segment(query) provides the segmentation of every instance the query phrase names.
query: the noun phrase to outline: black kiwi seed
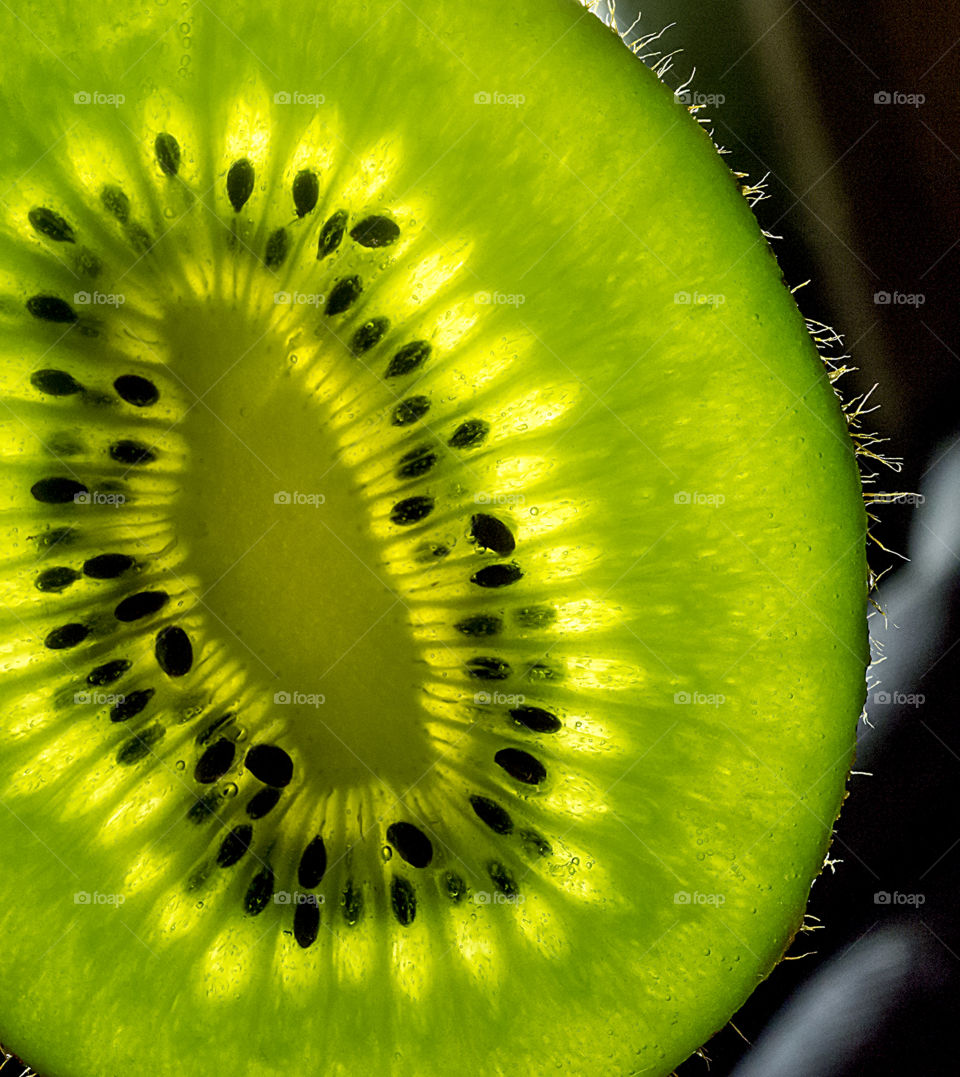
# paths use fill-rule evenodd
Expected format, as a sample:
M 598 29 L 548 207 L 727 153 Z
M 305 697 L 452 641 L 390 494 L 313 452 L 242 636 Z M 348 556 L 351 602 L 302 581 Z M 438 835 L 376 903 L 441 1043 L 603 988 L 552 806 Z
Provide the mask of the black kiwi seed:
M 246 893 L 244 901 L 244 908 L 247 914 L 254 916 L 263 912 L 270 902 L 274 889 L 274 872 L 270 867 L 266 867 L 254 876 Z
M 208 819 L 213 816 L 220 799 L 219 795 L 215 792 L 209 792 L 200 797 L 198 797 L 187 813 L 187 817 L 190 822 L 198 825 L 204 822 Z
M 217 865 L 221 867 L 229 867 L 239 862 L 248 850 L 253 834 L 253 827 L 248 824 L 243 824 L 230 831 L 222 841 L 217 854 Z
M 358 223 L 351 229 L 350 234 L 354 241 L 367 248 L 378 248 L 392 245 L 400 237 L 400 228 L 391 218 L 381 215 L 371 215 Z
M 105 209 L 118 221 L 125 224 L 129 220 L 130 208 L 130 202 L 128 197 L 120 187 L 113 185 L 107 185 L 101 191 L 101 202 Z
M 321 229 L 319 236 L 317 259 L 322 259 L 335 251 L 340 245 L 344 236 L 348 219 L 348 213 L 342 209 L 334 212 Z
M 478 818 L 497 834 L 510 834 L 513 829 L 513 821 L 507 812 L 495 802 L 489 798 L 473 794 L 470 798 L 471 805 Z
M 415 396 L 406 399 L 397 404 L 393 410 L 391 418 L 392 425 L 400 427 L 411 425 L 419 421 L 428 411 L 430 407 L 430 400 L 424 396 Z
M 31 384 L 40 391 L 48 395 L 57 396 L 66 396 L 75 394 L 82 391 L 83 386 L 67 372 L 49 369 L 34 372 L 31 376 Z
M 402 859 L 412 866 L 418 868 L 423 868 L 429 865 L 433 857 L 433 848 L 429 838 L 416 826 L 406 821 L 400 821 L 390 825 L 386 833 L 387 841 L 395 848 Z
M 435 503 L 433 498 L 425 496 L 416 496 L 396 502 L 391 511 L 391 520 L 396 524 L 403 526 L 409 526 L 427 517 L 433 510 Z
M 496 635 L 502 631 L 503 623 L 501 618 L 488 615 L 474 615 L 458 622 L 455 626 L 456 630 L 464 635 L 472 637 L 486 637 Z
M 502 863 L 495 861 L 488 864 L 488 873 L 491 880 L 498 891 L 510 899 L 518 896 L 518 888 L 512 875 Z
M 486 437 L 490 428 L 489 423 L 478 419 L 472 419 L 464 422 L 457 427 L 447 443 L 452 447 L 458 449 L 478 447 Z
M 406 479 L 418 477 L 426 473 L 434 467 L 438 459 L 437 455 L 425 447 L 419 447 L 406 453 L 401 458 L 396 472 L 397 478 Z
M 281 748 L 274 745 L 260 744 L 252 747 L 246 754 L 245 763 L 246 768 L 265 784 L 277 788 L 282 788 L 289 784 L 293 775 L 293 763 L 288 753 Z
M 110 716 L 111 721 L 116 722 L 125 721 L 143 711 L 155 693 L 155 688 L 148 688 L 129 693 L 111 707 Z
M 131 668 L 132 661 L 124 659 L 116 659 L 94 668 L 87 676 L 86 680 L 89 685 L 99 687 L 114 683 Z
M 511 709 L 509 713 L 516 722 L 533 732 L 546 733 L 553 733 L 562 728 L 562 723 L 553 713 L 541 708 L 526 705 Z
M 325 873 L 327 865 L 327 855 L 323 837 L 317 836 L 308 843 L 301 857 L 298 869 L 298 884 L 305 889 L 312 889 L 319 885 Z
M 44 647 L 54 650 L 68 649 L 78 645 L 86 639 L 90 631 L 89 626 L 79 623 L 68 623 L 49 632 L 44 640 Z
M 268 238 L 265 250 L 264 261 L 267 268 L 274 269 L 279 268 L 286 259 L 288 251 L 288 234 L 284 228 L 277 228 Z
M 471 582 L 481 587 L 488 588 L 497 588 L 510 585 L 522 578 L 523 572 L 517 564 L 507 564 L 489 565 L 479 570 L 471 576 Z
M 235 212 L 239 212 L 250 198 L 254 188 L 255 174 L 253 166 L 247 158 L 243 158 L 234 162 L 228 171 L 226 182 L 228 197 Z
M 160 610 L 169 600 L 168 594 L 162 591 L 145 591 L 126 597 L 116 607 L 114 613 L 117 620 L 124 622 L 132 622 L 153 614 Z
M 73 569 L 65 566 L 58 566 L 44 571 L 35 579 L 35 585 L 38 590 L 49 593 L 57 593 L 63 591 L 80 577 L 80 573 Z
M 506 556 L 513 552 L 516 547 L 516 541 L 510 529 L 498 518 L 485 514 L 474 514 L 471 518 L 471 536 L 479 547 L 491 550 L 501 556 Z
M 41 294 L 30 297 L 26 303 L 27 310 L 35 318 L 56 323 L 75 323 L 78 319 L 78 315 L 66 301 L 55 296 Z
M 470 676 L 477 679 L 486 680 L 502 681 L 509 678 L 511 671 L 509 664 L 500 659 L 492 657 L 474 657 L 467 662 L 467 671 Z
M 156 402 L 159 397 L 159 392 L 153 383 L 147 379 L 138 375 L 121 375 L 113 383 L 116 391 L 126 402 L 134 406 L 141 407 L 151 405 Z
M 206 749 L 197 762 L 194 773 L 195 780 L 202 784 L 209 784 L 218 780 L 228 772 L 233 764 L 237 749 L 235 743 L 225 738 L 220 738 Z
M 455 873 L 451 872 L 446 872 L 444 878 L 444 886 L 447 893 L 451 900 L 459 904 L 466 892 L 466 885 L 463 879 Z
M 95 556 L 85 561 L 83 567 L 84 574 L 91 578 L 98 579 L 111 579 L 119 576 L 134 565 L 134 559 L 128 555 L 117 553 L 108 553 Z
M 294 922 L 293 927 L 294 937 L 299 946 L 305 949 L 312 945 L 318 936 L 320 923 L 320 908 L 316 902 L 306 902 L 297 905 L 294 914 Z
M 193 649 L 189 636 L 180 626 L 168 626 L 157 634 L 155 642 L 155 656 L 162 671 L 171 678 L 183 677 L 190 669 L 193 662 Z
M 155 724 L 142 731 L 125 742 L 118 751 L 116 758 L 117 763 L 121 765 L 131 765 L 141 760 L 152 753 L 153 749 L 165 735 L 165 731 L 162 725 Z
M 319 193 L 319 181 L 317 175 L 312 171 L 305 169 L 298 172 L 293 182 L 292 191 L 297 217 L 302 218 L 313 210 L 317 204 Z
M 132 466 L 146 464 L 152 462 L 156 459 L 155 453 L 143 443 L 129 439 L 123 439 L 111 445 L 109 451 L 110 458 L 119 463 Z
M 552 848 L 547 840 L 535 831 L 531 830 L 520 830 L 519 836 L 521 840 L 530 852 L 542 857 L 552 854 Z
M 416 900 L 413 886 L 409 881 L 396 875 L 391 882 L 391 903 L 393 912 L 396 919 L 402 926 L 407 926 L 415 920 L 416 910 Z
M 37 536 L 30 537 L 38 542 L 38 547 L 44 550 L 49 550 L 57 546 L 70 546 L 78 539 L 79 534 L 76 528 L 71 527 L 52 528 Z
M 540 783 L 546 778 L 546 769 L 538 760 L 527 752 L 512 748 L 506 748 L 498 751 L 495 755 L 495 762 L 513 778 L 525 784 L 535 785 Z
M 277 804 L 281 795 L 279 789 L 265 788 L 257 792 L 249 801 L 246 806 L 246 812 L 250 818 L 257 819 L 265 817 Z
M 75 235 L 73 229 L 63 217 L 46 207 L 38 207 L 30 210 L 28 217 L 30 223 L 36 231 L 57 242 L 75 242 Z
M 408 343 L 399 349 L 392 358 L 386 372 L 386 377 L 393 377 L 406 375 L 420 368 L 430 355 L 433 347 L 425 340 L 416 340 Z
M 67 477 L 50 477 L 37 481 L 31 488 L 31 493 L 36 500 L 43 503 L 56 504 L 68 503 L 74 501 L 78 495 L 87 494 L 88 490 L 86 486 L 78 481 Z
M 355 356 L 359 356 L 365 353 L 378 344 L 388 330 L 390 323 L 387 317 L 376 317 L 366 322 L 357 329 L 352 338 L 350 344 L 351 353 Z
M 354 275 L 340 280 L 336 282 L 328 298 L 325 309 L 326 315 L 337 315 L 343 313 L 349 309 L 360 295 L 363 289 L 362 282 L 359 276 Z
M 181 151 L 178 141 L 170 133 L 164 132 L 156 136 L 154 144 L 155 157 L 164 175 L 173 176 L 178 173 L 181 156 Z
M 142 254 L 146 254 L 152 249 L 153 241 L 149 233 L 139 222 L 131 221 L 126 228 L 126 234 L 129 241 L 136 251 Z
M 348 926 L 356 926 L 362 915 L 363 906 L 362 895 L 359 889 L 355 887 L 353 881 L 348 881 L 342 893 L 340 903 L 343 918 Z

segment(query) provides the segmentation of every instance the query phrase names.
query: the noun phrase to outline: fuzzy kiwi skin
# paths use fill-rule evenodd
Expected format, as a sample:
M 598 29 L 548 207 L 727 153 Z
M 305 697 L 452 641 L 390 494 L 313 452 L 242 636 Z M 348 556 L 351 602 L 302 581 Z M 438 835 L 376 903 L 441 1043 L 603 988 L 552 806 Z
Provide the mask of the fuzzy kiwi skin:
M 451 284 L 450 304 L 484 293 L 529 293 L 522 311 L 504 304 L 481 312 L 490 339 L 520 340 L 509 393 L 608 401 L 590 415 L 580 402 L 543 445 L 509 427 L 517 456 L 544 455 L 562 433 L 563 496 L 574 496 L 585 528 L 568 523 L 577 543 L 599 551 L 583 578 L 626 618 L 631 632 L 597 630 L 565 657 L 594 663 L 588 731 L 604 744 L 594 776 L 602 798 L 575 784 L 562 799 L 577 847 L 596 851 L 594 866 L 534 892 L 519 921 L 495 921 L 495 945 L 458 910 L 415 920 L 393 949 L 423 973 L 403 980 L 386 964 L 324 966 L 321 948 L 297 956 L 278 919 L 269 934 L 236 903 L 222 916 L 233 947 L 169 942 L 167 875 L 142 857 L 149 812 L 131 832 L 80 811 L 95 798 L 30 789 L 69 754 L 53 743 L 43 771 L 27 740 L 6 737 L 4 801 L 14 809 L 3 830 L 5 896 L 0 932 L 15 940 L 0 997 L 0 1029 L 48 1075 L 174 1073 L 187 1055 L 200 1073 L 286 1068 L 308 1073 L 424 1073 L 462 1067 L 465 1044 L 495 1072 L 548 1073 L 559 1057 L 571 1074 L 667 1072 L 726 1020 L 783 953 L 824 856 L 850 764 L 866 659 L 864 516 L 854 455 L 829 381 L 755 223 L 706 137 L 610 34 L 571 4 L 489 4 L 467 10 L 428 0 L 417 7 L 286 8 L 282 19 L 260 7 L 191 13 L 190 45 L 153 50 L 171 21 L 162 8 L 135 14 L 110 0 L 96 14 L 108 31 L 92 45 L 90 15 L 64 7 L 38 11 L 29 29 L 3 15 L 8 54 L 3 104 L 11 122 L 4 178 L 38 178 L 3 237 L 12 272 L 4 288 L 22 352 L 36 358 L 66 326 L 100 332 L 91 319 L 48 304 L 39 320 L 24 305 L 53 277 L 72 297 L 74 269 L 22 252 L 29 208 L 51 191 L 77 238 L 87 205 L 102 205 L 114 253 L 161 275 L 192 237 L 165 233 L 164 199 L 211 192 L 202 217 L 232 227 L 241 251 L 263 195 L 233 163 L 256 158 L 258 139 L 237 101 L 258 101 L 275 143 L 298 138 L 309 121 L 272 98 L 278 89 L 315 86 L 318 70 L 349 145 L 369 150 L 433 235 L 468 245 L 470 273 Z M 40 502 L 28 493 L 42 475 L 11 439 L 10 500 L 30 537 Z M 92 362 L 76 362 L 77 400 L 144 411 L 156 404 L 117 395 Z M 77 85 L 108 88 L 132 104 L 123 117 L 90 103 L 79 130 L 62 139 Z M 116 178 L 90 168 L 90 151 L 133 171 L 130 206 L 99 191 Z M 122 910 L 74 905 L 78 868 L 86 890 L 131 893 Z M 707 515 L 674 499 L 691 493 L 727 493 L 726 515 Z M 673 700 L 687 690 L 726 695 L 716 714 Z M 4 715 L 15 715 L 29 693 L 15 675 L 3 685 Z M 727 302 L 690 310 L 674 300 L 679 291 L 724 294 Z M 496 88 L 525 100 L 522 110 L 474 101 Z M 724 907 L 675 902 L 675 894 L 724 892 Z M 57 224 L 35 242 L 75 248 Z M 495 435 L 511 422 L 504 403 L 490 412 Z M 235 41 L 254 43 L 271 83 Z M 354 167 L 337 157 L 325 176 Z M 144 76 L 159 89 L 144 102 Z M 298 209 L 285 189 L 287 218 Z

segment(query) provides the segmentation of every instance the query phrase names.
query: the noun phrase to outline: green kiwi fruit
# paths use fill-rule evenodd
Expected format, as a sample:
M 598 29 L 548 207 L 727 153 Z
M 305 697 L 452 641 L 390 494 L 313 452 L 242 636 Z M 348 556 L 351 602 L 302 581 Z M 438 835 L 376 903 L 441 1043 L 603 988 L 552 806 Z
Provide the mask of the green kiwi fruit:
M 723 1024 L 780 959 L 799 926 L 845 792 L 867 664 L 865 514 L 854 444 L 826 367 L 738 184 L 700 124 L 605 24 L 571 0 L 266 5 L 103 0 L 91 8 L 58 3 L 5 15 L 2 253 L 2 680 L 0 1037 L 48 1077 L 214 1074 L 665 1074 Z

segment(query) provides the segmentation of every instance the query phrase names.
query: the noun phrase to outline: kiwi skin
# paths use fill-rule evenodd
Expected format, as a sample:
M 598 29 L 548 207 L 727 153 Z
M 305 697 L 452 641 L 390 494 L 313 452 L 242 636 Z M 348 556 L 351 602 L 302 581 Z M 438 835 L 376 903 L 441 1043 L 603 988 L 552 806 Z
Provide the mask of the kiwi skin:
M 865 666 L 864 513 L 853 447 L 830 381 L 753 219 L 703 132 L 607 31 L 568 4 L 403 9 L 289 10 L 192 11 L 170 47 L 152 50 L 170 19 L 107 2 L 97 16 L 111 31 L 92 48 L 88 13 L 50 9 L 25 28 L 2 16 L 23 78 L 4 80 L 14 195 L 5 218 L 5 315 L 17 336 L 2 391 L 21 421 L 7 441 L 13 668 L 4 685 L 7 865 L 2 932 L 17 939 L 0 1005 L 8 1038 L 50 1074 L 168 1073 L 185 1053 L 202 1073 L 285 1066 L 301 1073 L 430 1072 L 462 1064 L 465 1042 L 496 1071 L 547 1072 L 560 1057 L 572 1074 L 666 1072 L 720 1025 L 783 954 L 824 857 L 849 767 Z M 293 493 L 316 492 L 322 474 L 328 587 L 303 556 Z M 328 665 L 358 638 L 364 613 L 379 625 L 353 678 L 312 679 L 313 646 Z M 201 408 L 187 409 L 241 354 L 243 375 L 217 382 L 207 402 L 282 479 L 255 465 Z M 316 876 L 318 831 L 328 845 L 322 904 L 270 901 Z M 330 114 L 303 113 L 274 95 L 313 86 L 321 70 Z M 363 584 L 331 533 L 359 544 L 389 585 Z M 132 106 L 72 102 L 76 83 L 49 61 L 51 48 L 82 81 Z M 370 791 L 343 738 L 351 735 L 387 781 Z M 88 715 L 74 697 L 91 689 L 124 696 Z M 76 304 L 77 278 L 124 304 Z M 277 314 L 277 292 L 324 297 Z M 253 634 L 275 679 L 236 642 Z M 326 703 L 274 703 L 277 686 Z M 75 893 L 123 895 L 124 903 L 75 903 Z M 63 137 L 65 111 L 86 107 L 80 129 Z M 725 304 L 682 304 L 681 293 L 725 296 Z M 260 818 L 247 805 L 279 790 L 279 800 Z M 288 332 L 312 334 L 292 365 Z M 319 177 L 314 209 L 301 180 L 304 168 Z M 677 894 L 723 895 L 724 904 L 677 901 Z M 36 370 L 65 371 L 47 387 L 30 382 Z M 414 786 L 430 765 L 438 784 Z

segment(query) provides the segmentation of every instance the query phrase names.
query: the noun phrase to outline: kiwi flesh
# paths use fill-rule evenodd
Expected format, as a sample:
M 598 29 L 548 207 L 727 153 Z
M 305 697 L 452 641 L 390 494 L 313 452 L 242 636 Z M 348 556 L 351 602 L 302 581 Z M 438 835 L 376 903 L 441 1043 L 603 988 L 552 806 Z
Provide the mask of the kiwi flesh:
M 724 1022 L 777 963 L 798 928 L 844 795 L 867 664 L 865 516 L 854 451 L 833 385 L 738 184 L 688 111 L 595 17 L 569 1 L 327 5 L 131 5 L 105 0 L 92 11 L 55 3 L 21 20 L 6 9 L 2 244 L 3 400 L 2 821 L 0 1037 L 47 1077 L 284 1072 L 303 1074 L 666 1074 Z

